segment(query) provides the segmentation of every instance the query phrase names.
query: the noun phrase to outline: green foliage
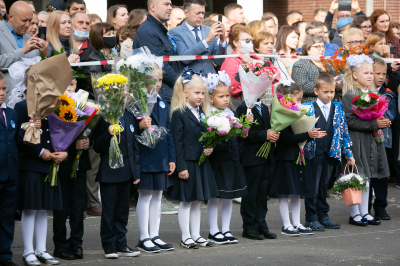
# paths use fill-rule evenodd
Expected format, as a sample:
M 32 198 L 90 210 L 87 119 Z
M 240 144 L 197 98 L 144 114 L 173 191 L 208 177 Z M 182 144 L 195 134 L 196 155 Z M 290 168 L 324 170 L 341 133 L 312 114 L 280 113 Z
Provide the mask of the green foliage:
M 345 190 L 350 188 L 351 189 L 365 191 L 367 190 L 369 182 L 370 182 L 368 178 L 364 176 L 366 175 L 364 174 L 360 175 L 356 174 L 350 174 L 341 177 L 335 181 L 334 186 L 329 190 L 333 193 L 337 193 Z

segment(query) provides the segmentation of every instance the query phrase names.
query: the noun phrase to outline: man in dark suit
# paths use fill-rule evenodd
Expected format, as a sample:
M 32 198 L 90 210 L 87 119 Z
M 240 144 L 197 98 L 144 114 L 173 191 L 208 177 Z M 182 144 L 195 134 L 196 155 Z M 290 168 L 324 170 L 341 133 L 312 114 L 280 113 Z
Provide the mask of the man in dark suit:
M 244 230 L 242 236 L 250 239 L 261 240 L 265 238 L 272 239 L 276 239 L 277 235 L 269 231 L 265 218 L 268 210 L 267 204 L 268 190 L 271 171 L 271 160 L 272 152 L 269 153 L 268 159 L 256 156 L 257 152 L 266 141 L 276 142 L 279 137 L 279 133 L 271 131 L 269 112 L 267 106 L 261 103 L 262 95 L 256 104 L 252 109 L 251 112 L 258 125 L 254 124 L 251 125 L 247 138 L 243 139 L 243 149 L 241 157 L 241 162 L 246 175 L 248 194 L 242 198 L 241 207 L 241 212 Z M 246 115 L 248 109 L 244 101 L 237 109 L 239 117 L 244 114 Z
M 134 49 L 146 46 L 151 52 L 153 54 L 157 56 L 171 56 L 176 55 L 176 44 L 174 39 L 169 36 L 168 31 L 164 25 L 165 22 L 169 20 L 172 8 L 171 0 L 165 0 L 161 1 L 155 0 L 148 0 L 148 9 L 149 15 L 147 16 L 147 20 L 142 23 L 136 33 L 133 44 Z M 173 92 L 173 88 L 179 75 L 179 62 L 164 62 L 163 67 L 163 84 L 162 88 L 159 92 L 160 96 L 169 104 L 170 104 Z

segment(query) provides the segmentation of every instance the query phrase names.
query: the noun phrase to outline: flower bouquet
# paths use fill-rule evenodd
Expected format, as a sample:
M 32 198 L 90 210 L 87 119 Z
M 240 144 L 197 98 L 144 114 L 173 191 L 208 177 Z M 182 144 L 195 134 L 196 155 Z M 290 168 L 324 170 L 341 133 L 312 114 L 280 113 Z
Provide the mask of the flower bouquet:
M 52 147 L 55 152 L 61 152 L 66 150 L 80 133 L 86 124 L 91 120 L 90 111 L 83 105 L 77 106 L 74 100 L 65 93 L 58 99 L 61 103 L 57 109 L 52 113 L 48 117 L 50 136 Z M 52 162 L 50 172 L 44 179 L 45 182 L 50 182 L 52 187 L 57 185 L 57 172 L 59 164 Z
M 162 61 L 156 59 L 156 57 L 150 53 L 146 47 L 133 50 L 133 55 L 125 59 L 120 60 L 117 64 L 117 70 L 130 76 L 129 86 L 130 90 L 129 91 L 132 98 L 128 105 L 125 107 L 138 119 L 142 119 L 146 117 L 150 117 L 155 104 L 157 103 L 157 92 L 156 85 L 158 78 L 155 69 L 158 65 L 160 73 L 162 66 Z M 151 127 L 144 129 L 142 135 L 135 135 L 136 139 L 142 144 L 151 148 L 155 148 L 156 144 L 166 136 L 167 132 L 166 128 L 160 126 L 152 125 Z
M 378 95 L 374 93 L 362 93 L 352 99 L 353 104 L 352 109 L 353 111 L 360 119 L 369 121 L 383 116 L 386 111 L 387 111 L 389 102 L 384 95 Z M 379 128 L 378 132 L 373 132 L 373 136 L 378 144 L 384 141 L 384 137 L 382 132 Z
M 349 50 L 345 50 L 344 48 L 340 48 L 336 51 L 334 52 L 334 56 L 328 59 L 325 59 L 321 61 L 323 66 L 328 73 L 335 77 L 345 73 L 347 61 L 348 57 L 352 55 L 357 55 L 364 54 L 368 55 L 368 49 L 364 46 L 360 46 L 352 48 Z
M 85 123 L 85 127 L 84 129 L 77 138 L 78 139 L 86 139 L 90 136 L 97 124 L 100 118 L 100 115 L 99 106 L 97 105 L 93 102 L 89 100 L 89 101 L 86 102 L 86 109 L 91 111 L 87 114 L 89 114 L 91 119 L 88 122 L 89 118 Z M 76 178 L 76 172 L 79 168 L 79 161 L 81 156 L 83 152 L 83 150 L 77 150 L 76 156 L 72 167 L 72 172 L 70 176 L 72 178 Z
M 279 81 L 280 73 L 278 69 L 274 66 L 268 67 L 260 63 L 254 64 L 242 64 L 239 68 L 239 72 L 240 80 L 242 87 L 242 91 L 244 100 L 248 109 L 246 114 L 251 114 L 251 110 L 254 106 L 257 101 L 263 94 L 267 89 L 270 86 L 275 82 Z
M 115 133 L 110 142 L 109 155 L 109 164 L 112 169 L 116 169 L 124 166 L 123 160 L 123 156 L 118 146 L 119 142 L 120 134 L 124 129 L 120 123 L 121 118 L 124 113 L 128 98 L 129 93 L 127 88 L 128 82 L 128 78 L 124 75 L 112 73 L 108 74 L 104 73 L 92 74 L 92 80 L 93 90 L 96 97 L 96 102 L 99 106 L 99 109 L 106 122 L 111 124 Z
M 303 116 L 299 119 L 290 125 L 292 129 L 294 134 L 299 134 L 307 132 L 313 129 L 319 118 L 320 117 L 316 118 L 315 115 L 311 115 L 307 114 Z M 298 157 L 296 161 L 297 166 L 302 164 L 305 165 L 304 150 L 306 142 L 305 140 L 304 142 L 300 143 L 298 143 L 300 149 Z M 301 110 L 305 110 L 304 108 Z
M 346 174 L 346 170 L 348 166 L 346 165 L 344 172 L 344 175 L 342 175 L 335 181 L 334 186 L 329 190 L 333 193 L 337 193 L 340 192 L 345 202 L 346 206 L 356 205 L 361 203 L 362 191 L 366 191 L 368 189 L 370 181 L 364 174 L 360 175 L 359 173 L 353 173 L 354 167 L 352 173 Z M 357 166 L 354 166 L 357 170 L 358 171 Z
M 218 144 L 223 141 L 227 141 L 230 137 L 235 136 L 245 138 L 248 136 L 248 132 L 252 123 L 250 122 L 250 118 L 246 119 L 244 115 L 239 119 L 232 117 L 229 115 L 222 115 L 222 111 L 214 111 L 212 115 L 203 119 L 199 119 L 204 122 L 208 132 L 203 132 L 198 142 L 205 141 L 204 149 L 208 149 L 214 147 Z M 198 162 L 198 166 L 205 162 L 206 157 L 202 152 Z M 252 122 L 256 124 L 256 122 Z
M 281 131 L 298 120 L 306 114 L 308 110 L 301 109 L 299 104 L 296 103 L 290 94 L 286 95 L 278 94 L 273 95 L 271 107 L 272 105 L 271 116 L 271 130 L 277 132 Z M 271 141 L 266 141 L 259 150 L 255 156 L 261 157 L 268 158 L 269 153 L 271 146 Z

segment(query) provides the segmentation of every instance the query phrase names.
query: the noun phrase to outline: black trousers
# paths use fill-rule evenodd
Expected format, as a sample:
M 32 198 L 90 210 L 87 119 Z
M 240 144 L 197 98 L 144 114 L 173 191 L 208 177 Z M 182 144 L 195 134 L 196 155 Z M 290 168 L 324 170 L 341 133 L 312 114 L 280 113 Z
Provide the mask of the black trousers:
M 379 216 L 380 213 L 384 211 L 387 206 L 388 183 L 388 179 L 386 178 L 376 179 L 378 178 L 371 178 L 370 188 L 369 195 L 369 213 L 371 210 L 372 206 L 373 206 L 375 214 L 375 216 Z M 372 203 L 372 188 L 374 191 L 375 195 L 375 199 L 373 205 Z
M 55 247 L 55 250 L 59 250 L 67 248 L 71 248 L 77 245 L 82 245 L 83 241 L 84 227 L 84 221 L 83 217 L 86 203 L 86 172 L 78 170 L 76 178 L 71 178 L 69 174 L 59 174 L 58 178 L 59 178 L 62 194 L 63 210 L 53 211 L 53 233 L 54 231 L 53 239 Z M 70 236 L 67 240 L 67 233 L 66 222 L 69 215 L 70 232 Z
M 14 216 L 16 202 L 17 190 L 18 181 L 10 181 L 9 179 L 5 181 L 0 181 L 0 262 L 4 260 L 11 260 L 12 257 L 11 246 L 14 236 L 15 218 L 15 214 Z
M 391 166 L 390 173 L 390 177 L 396 180 L 398 185 L 400 185 L 400 161 L 398 161 L 399 154 L 400 148 L 399 150 L 400 142 L 399 144 L 400 128 L 400 115 L 398 114 L 396 118 L 393 122 L 391 127 L 392 131 L 392 146 L 391 153 L 388 157 L 389 166 Z M 389 156 L 391 156 L 391 161 L 389 157 Z
M 248 167 L 244 167 L 246 178 L 247 184 L 248 194 L 242 198 L 241 206 L 240 210 L 243 222 L 243 230 L 255 230 L 268 229 L 268 227 L 265 219 L 268 211 L 267 203 L 268 191 L 269 181 L 270 183 L 271 168 L 270 164 L 266 164 Z
M 309 222 L 318 221 L 327 217 L 330 207 L 326 200 L 329 183 L 332 173 L 334 167 L 331 158 L 326 154 L 321 155 L 315 155 L 310 161 L 312 172 L 312 176 L 314 191 L 314 196 L 312 197 L 306 195 L 305 199 L 306 219 Z
M 103 250 L 114 249 L 120 250 L 126 248 L 127 242 L 126 236 L 129 212 L 130 196 L 130 187 L 131 181 L 125 181 L 127 182 L 115 183 L 106 183 L 100 182 L 100 188 L 102 203 L 102 209 L 100 233 Z

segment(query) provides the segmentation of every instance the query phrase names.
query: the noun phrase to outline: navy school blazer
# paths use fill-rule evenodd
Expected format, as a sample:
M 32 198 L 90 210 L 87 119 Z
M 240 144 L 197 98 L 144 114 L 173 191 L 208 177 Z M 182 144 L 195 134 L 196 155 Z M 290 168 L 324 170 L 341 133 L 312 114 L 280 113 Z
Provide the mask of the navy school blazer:
M 175 148 L 169 115 L 169 108 L 167 103 L 161 99 L 157 97 L 157 103 L 155 104 L 151 115 L 152 121 L 152 125 L 156 125 L 164 127 L 168 130 L 167 136 L 162 140 L 157 143 L 155 148 L 153 149 L 139 143 L 140 159 L 140 171 L 146 173 L 169 172 L 169 162 L 176 162 Z M 155 115 L 154 109 L 157 108 L 158 116 Z
M 42 173 L 46 173 L 46 174 L 50 172 L 51 161 L 46 161 L 39 157 L 42 149 L 46 149 L 50 151 L 50 152 L 54 152 L 52 146 L 50 137 L 49 126 L 47 118 L 41 120 L 42 124 L 41 129 L 42 131 L 40 143 L 39 145 L 32 145 L 23 143 L 23 139 L 25 134 L 25 130 L 21 128 L 21 124 L 29 121 L 30 119 L 28 115 L 26 100 L 19 102 L 15 105 L 14 109 L 17 113 L 18 121 L 17 128 L 19 129 L 18 144 L 20 154 L 19 155 L 19 168 L 20 170 L 36 172 Z
M 188 170 L 188 167 L 186 161 L 198 161 L 201 154 L 203 150 L 204 142 L 198 142 L 202 132 L 206 132 L 205 124 L 197 119 L 193 113 L 186 106 L 184 111 L 179 110 L 175 110 L 172 115 L 171 124 L 176 153 L 176 171 L 178 172 Z M 200 115 L 204 114 L 200 107 Z
M 272 143 L 268 158 L 268 159 L 261 157 L 255 156 L 261 147 L 267 140 L 267 132 L 269 128 L 271 130 L 269 109 L 265 104 L 261 104 L 262 117 L 259 113 L 256 106 L 253 107 L 251 111 L 255 121 L 259 124 L 252 124 L 248 133 L 248 137 L 243 139 L 242 140 L 243 146 L 243 150 L 241 156 L 241 162 L 244 167 L 249 166 L 261 165 L 274 160 L 274 156 L 273 152 L 275 145 Z M 247 114 L 247 107 L 244 101 L 237 109 L 237 112 L 239 117 Z
M 111 125 L 102 118 L 100 120 L 94 131 L 94 143 L 93 147 L 95 152 L 100 153 L 101 160 L 96 180 L 96 182 L 113 183 L 127 182 L 125 181 L 140 179 L 139 145 L 133 134 L 138 134 L 139 130 L 139 124 L 132 114 L 125 110 L 124 117 L 125 125 L 124 129 L 120 135 L 120 143 L 118 145 L 123 156 L 124 167 L 113 169 L 109 166 L 109 153 L 110 141 L 113 136 L 110 134 L 108 128 Z M 119 139 L 118 135 L 116 139 Z
M 300 149 L 298 143 L 306 141 L 310 141 L 314 140 L 310 138 L 308 132 L 298 134 L 294 134 L 290 125 L 288 127 L 282 130 L 279 139 L 277 143 L 277 147 L 275 150 L 276 159 L 286 161 L 296 160 L 298 157 Z M 309 153 L 306 151 L 304 152 L 305 158 L 310 159 Z
M 17 122 L 18 120 L 16 111 L 10 108 L 5 108 L 4 112 L 6 120 L 6 125 L 1 118 L 0 121 L 0 181 L 5 181 L 9 179 L 12 181 L 18 181 L 18 152 L 17 143 L 18 131 Z

